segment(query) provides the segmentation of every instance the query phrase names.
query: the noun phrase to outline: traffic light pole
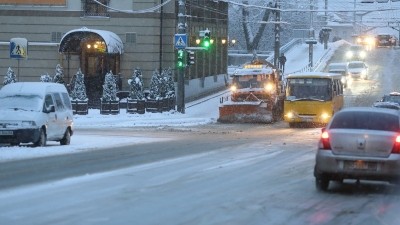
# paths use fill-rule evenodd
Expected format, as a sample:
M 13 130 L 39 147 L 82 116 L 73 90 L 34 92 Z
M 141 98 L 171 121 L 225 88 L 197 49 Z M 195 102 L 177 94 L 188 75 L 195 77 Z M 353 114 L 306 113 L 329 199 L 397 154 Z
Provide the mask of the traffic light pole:
M 184 114 L 185 112 L 185 88 L 184 79 L 185 67 L 178 67 L 177 88 L 177 111 Z M 178 30 L 178 34 L 186 34 L 186 26 L 185 28 L 186 21 L 185 4 L 185 0 L 179 0 L 178 17 L 178 22 L 177 26 Z

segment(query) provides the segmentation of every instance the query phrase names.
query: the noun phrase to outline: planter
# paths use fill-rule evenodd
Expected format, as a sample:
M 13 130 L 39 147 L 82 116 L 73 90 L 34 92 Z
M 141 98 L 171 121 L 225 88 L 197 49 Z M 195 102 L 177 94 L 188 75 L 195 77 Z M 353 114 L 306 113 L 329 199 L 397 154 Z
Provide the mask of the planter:
M 162 100 L 151 99 L 147 99 L 146 102 L 146 111 L 149 112 L 162 112 Z
M 119 101 L 101 101 L 100 115 L 101 114 L 106 115 L 110 115 L 109 114 L 115 115 L 120 113 Z
M 162 102 L 162 111 L 169 111 L 170 109 L 169 100 L 170 99 L 166 97 L 161 100 Z
M 127 99 L 127 113 L 133 113 L 144 114 L 146 110 L 146 102 L 145 100 L 131 99 Z
M 169 110 L 175 110 L 176 100 L 175 96 L 172 96 L 168 98 L 168 102 Z
M 88 113 L 88 101 L 76 100 L 71 100 L 71 102 L 73 114 L 83 115 L 87 115 Z

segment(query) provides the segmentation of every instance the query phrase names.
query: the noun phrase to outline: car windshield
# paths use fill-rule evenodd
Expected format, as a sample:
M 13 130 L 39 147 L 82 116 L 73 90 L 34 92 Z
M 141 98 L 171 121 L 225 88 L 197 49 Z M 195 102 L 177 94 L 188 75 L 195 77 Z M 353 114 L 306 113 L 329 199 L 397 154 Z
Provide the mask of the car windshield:
M 362 63 L 349 63 L 348 68 L 363 68 L 364 66 L 364 64 Z
M 3 95 L 5 96 L 0 96 L 0 109 L 12 109 L 17 110 L 36 111 L 41 111 L 43 106 L 42 103 L 42 99 L 40 96 L 36 95 Z
M 297 79 L 289 79 L 287 89 L 286 88 L 287 99 L 290 100 L 308 99 L 323 100 L 323 101 L 331 99 L 331 89 L 329 86 L 331 80 L 325 79 L 317 79 L 313 78 L 301 79 L 295 78 Z
M 349 50 L 352 51 L 360 51 L 364 49 L 360 46 L 351 46 Z
M 384 102 L 394 102 L 400 104 L 400 95 L 385 95 L 382 100 Z
M 336 115 L 333 120 L 329 128 L 332 129 L 358 129 L 375 130 L 399 132 L 399 118 L 398 116 L 386 113 L 372 112 L 365 112 L 349 111 L 347 112 L 342 112 Z

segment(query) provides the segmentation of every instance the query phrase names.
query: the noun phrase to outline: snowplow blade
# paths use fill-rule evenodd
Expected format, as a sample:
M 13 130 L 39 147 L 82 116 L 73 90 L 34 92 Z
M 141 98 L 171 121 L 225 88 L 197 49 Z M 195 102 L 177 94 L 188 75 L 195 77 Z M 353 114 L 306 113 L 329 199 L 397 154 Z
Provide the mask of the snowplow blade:
M 219 115 L 218 122 L 227 123 L 270 123 L 274 122 L 271 110 L 267 110 L 267 104 L 262 102 L 234 102 L 229 104 L 225 104 L 219 107 Z

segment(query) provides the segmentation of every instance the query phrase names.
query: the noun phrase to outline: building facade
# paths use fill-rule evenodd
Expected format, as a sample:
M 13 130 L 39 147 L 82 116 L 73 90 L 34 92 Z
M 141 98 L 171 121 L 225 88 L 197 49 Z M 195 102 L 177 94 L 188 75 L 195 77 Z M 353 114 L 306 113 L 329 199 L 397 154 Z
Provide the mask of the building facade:
M 178 1 L 171 0 L 19 0 L 0 0 L 0 73 L 5 74 L 9 66 L 14 70 L 18 81 L 39 81 L 42 74 L 54 75 L 57 63 L 63 67 L 65 80 L 68 84 L 80 68 L 84 74 L 89 100 L 99 99 L 102 92 L 102 86 L 106 72 L 110 71 L 119 78 L 119 90 L 128 90 L 127 80 L 131 78 L 134 68 L 140 68 L 143 72 L 145 87 L 149 85 L 153 71 L 171 68 L 175 71 L 176 63 L 176 52 L 174 44 L 174 36 L 177 32 Z M 194 46 L 200 30 L 211 29 L 215 45 L 208 52 L 202 51 L 196 51 L 196 63 L 185 69 L 185 99 L 208 92 L 224 85 L 221 79 L 226 73 L 226 48 L 221 41 L 227 37 L 227 3 L 215 2 L 207 0 L 186 0 L 187 27 L 188 41 L 187 45 Z M 24 38 L 28 39 L 27 56 L 22 59 L 12 58 L 10 54 L 10 40 L 14 38 Z

